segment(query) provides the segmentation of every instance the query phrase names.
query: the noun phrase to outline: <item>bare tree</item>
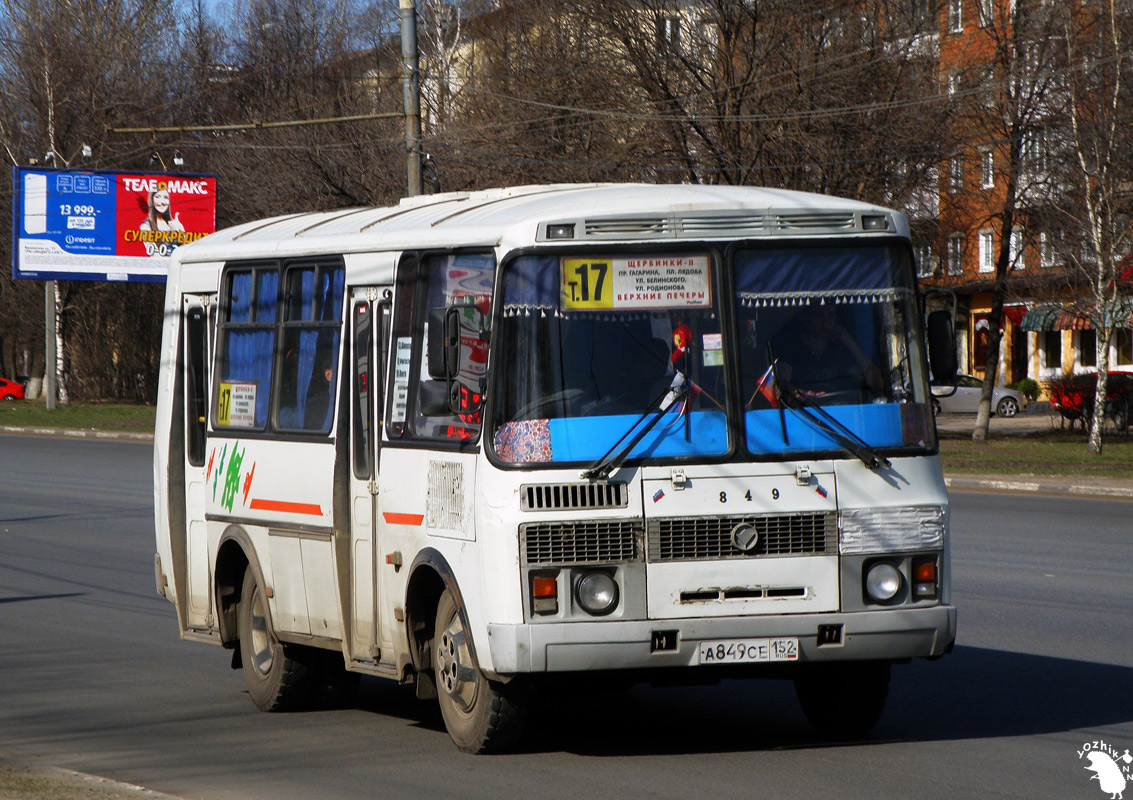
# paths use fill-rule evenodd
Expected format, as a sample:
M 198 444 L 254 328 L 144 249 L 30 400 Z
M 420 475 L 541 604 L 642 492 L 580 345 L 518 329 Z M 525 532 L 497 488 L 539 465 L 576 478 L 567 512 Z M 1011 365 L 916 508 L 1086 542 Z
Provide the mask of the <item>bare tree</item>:
M 163 31 L 177 23 L 169 6 L 138 0 L 58 0 L 3 0 L 0 6 L 7 34 L 0 42 L 0 116 L 6 123 L 0 131 L 6 155 L 16 164 L 43 160 L 58 166 L 76 162 L 85 143 L 98 155 L 88 166 L 124 167 L 139 156 L 135 142 L 111 142 L 105 137 L 106 128 L 142 114 L 154 119 L 167 107 L 170 85 L 168 74 L 174 51 Z M 66 399 L 69 375 L 98 369 L 88 355 L 88 342 L 70 337 L 73 310 L 104 290 L 89 284 L 66 283 L 59 285 L 59 339 L 68 345 L 59 349 L 64 366 L 59 395 Z M 124 359 L 137 343 L 155 339 L 161 318 L 150 319 L 150 335 L 116 342 L 117 354 Z M 42 319 L 42 302 L 16 310 L 25 328 Z M 26 302 L 29 292 L 9 286 L 2 302 Z M 158 293 L 159 287 L 130 287 L 132 297 Z M 127 316 L 136 304 L 120 302 L 114 314 Z M 0 235 L 9 246 L 10 225 L 5 224 Z M 10 190 L 6 190 L 5 213 L 11 209 Z
M 989 271 L 992 294 L 982 392 L 972 439 L 983 442 L 987 436 L 994 387 L 998 380 L 1004 302 L 1014 270 L 1023 266 L 1026 230 L 1031 230 L 1030 222 L 1042 219 L 1051 188 L 1049 172 L 1031 156 L 1033 142 L 1042 140 L 1046 132 L 1060 123 L 1057 89 L 1064 71 L 1054 37 L 1058 23 L 1050 6 L 1034 3 L 996 2 L 978 2 L 978 29 L 967 33 L 948 60 L 965 66 L 942 76 L 952 109 L 951 140 L 956 143 L 948 171 L 961 170 L 962 180 L 953 179 L 949 207 L 942 209 L 942 216 L 953 230 L 964 224 L 980 232 L 979 272 Z
M 1086 287 L 1086 301 L 1079 305 L 1079 313 L 1086 318 L 1095 331 L 1097 378 L 1088 446 L 1089 452 L 1100 455 L 1103 449 L 1103 424 L 1108 392 L 1109 352 L 1116 328 L 1129 326 L 1133 286 L 1121 283 L 1122 271 L 1133 244 L 1133 161 L 1127 111 L 1133 96 L 1128 85 L 1133 61 L 1127 46 L 1133 35 L 1133 7 L 1121 0 L 1103 0 L 1090 4 L 1068 3 L 1059 7 L 1060 45 L 1065 48 L 1066 63 L 1081 67 L 1068 71 L 1064 82 L 1067 125 L 1062 139 L 1064 191 L 1057 206 L 1079 246 L 1064 248 L 1062 254 Z
M 935 96 L 935 52 L 930 35 L 934 21 L 926 6 L 882 0 L 824 3 L 817 7 L 779 0 L 710 0 L 690 4 L 656 0 L 621 0 L 583 5 L 613 43 L 625 76 L 643 92 L 649 104 L 636 107 L 639 129 L 652 139 L 652 160 L 672 176 L 695 182 L 774 185 L 901 204 L 935 170 L 937 145 L 924 131 L 941 125 L 943 108 Z

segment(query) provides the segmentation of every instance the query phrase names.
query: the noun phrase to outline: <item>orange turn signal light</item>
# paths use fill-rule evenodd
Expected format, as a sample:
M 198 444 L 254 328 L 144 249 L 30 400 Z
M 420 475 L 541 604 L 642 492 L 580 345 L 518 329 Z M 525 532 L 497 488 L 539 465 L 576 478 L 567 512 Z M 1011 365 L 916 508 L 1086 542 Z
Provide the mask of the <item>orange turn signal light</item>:
M 556 577 L 537 577 L 532 578 L 532 594 L 534 598 L 553 598 L 557 596 L 557 581 Z
M 913 569 L 915 582 L 936 582 L 936 562 L 928 561 L 926 562 L 919 562 L 915 564 Z

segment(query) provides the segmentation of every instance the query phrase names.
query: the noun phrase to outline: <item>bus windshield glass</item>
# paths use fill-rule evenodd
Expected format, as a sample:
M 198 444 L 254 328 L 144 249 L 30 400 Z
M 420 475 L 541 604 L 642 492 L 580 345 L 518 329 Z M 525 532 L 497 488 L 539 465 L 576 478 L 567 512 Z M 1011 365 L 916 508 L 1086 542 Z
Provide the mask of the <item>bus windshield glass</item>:
M 495 335 L 492 446 L 500 460 L 520 464 L 543 462 L 619 463 L 627 459 L 663 460 L 673 458 L 735 456 L 771 460 L 788 454 L 832 453 L 859 455 L 859 451 L 910 449 L 922 452 L 935 444 L 910 258 L 904 247 L 874 244 L 796 244 L 735 250 L 729 265 L 733 327 L 722 324 L 717 257 L 706 251 L 585 256 L 529 255 L 513 260 L 502 275 L 502 327 Z M 743 427 L 729 429 L 728 402 L 743 404 L 731 418 Z
M 733 260 L 736 317 L 745 446 L 752 455 L 845 449 L 846 437 L 869 448 L 928 447 L 934 442 L 923 352 L 919 343 L 915 296 L 910 259 L 905 248 L 874 244 L 753 248 L 735 253 Z
M 510 263 L 503 277 L 501 330 L 493 336 L 499 344 L 497 376 L 492 441 L 496 454 L 506 462 L 594 462 L 616 448 L 627 448 L 623 458 L 657 458 L 722 455 L 730 450 L 726 419 L 727 379 L 713 258 L 707 252 L 603 255 L 580 257 L 552 255 L 524 256 Z

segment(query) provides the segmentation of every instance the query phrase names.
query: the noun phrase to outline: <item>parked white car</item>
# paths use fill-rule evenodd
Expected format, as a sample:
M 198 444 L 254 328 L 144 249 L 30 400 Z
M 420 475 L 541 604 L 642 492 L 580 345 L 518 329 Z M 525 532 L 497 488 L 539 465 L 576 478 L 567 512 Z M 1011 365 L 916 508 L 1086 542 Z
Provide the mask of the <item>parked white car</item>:
M 942 412 L 953 413 L 977 413 L 983 384 L 981 379 L 965 374 L 958 374 L 954 385 L 933 383 L 931 387 L 934 414 Z M 992 413 L 1002 417 L 1012 417 L 1026 409 L 1027 401 L 1026 396 L 1018 391 L 995 385 L 993 389 L 992 404 Z

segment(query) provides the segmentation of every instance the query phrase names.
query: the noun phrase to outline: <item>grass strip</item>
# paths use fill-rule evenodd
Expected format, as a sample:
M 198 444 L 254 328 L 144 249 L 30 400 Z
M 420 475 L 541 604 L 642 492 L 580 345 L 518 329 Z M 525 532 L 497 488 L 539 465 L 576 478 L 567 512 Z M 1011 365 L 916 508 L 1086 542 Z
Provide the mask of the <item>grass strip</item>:
M 970 434 L 940 432 L 940 451 L 944 473 L 963 474 L 1025 474 L 1088 477 L 1133 478 L 1133 434 L 1109 436 L 1103 440 L 1103 452 L 1099 457 L 1088 453 L 1086 433 L 1052 430 L 1013 435 L 993 434 L 983 443 L 972 441 Z
M 153 406 L 112 403 L 77 403 L 59 406 L 49 411 L 44 403 L 36 401 L 0 401 L 0 426 L 75 429 L 109 432 L 153 433 L 156 412 Z

